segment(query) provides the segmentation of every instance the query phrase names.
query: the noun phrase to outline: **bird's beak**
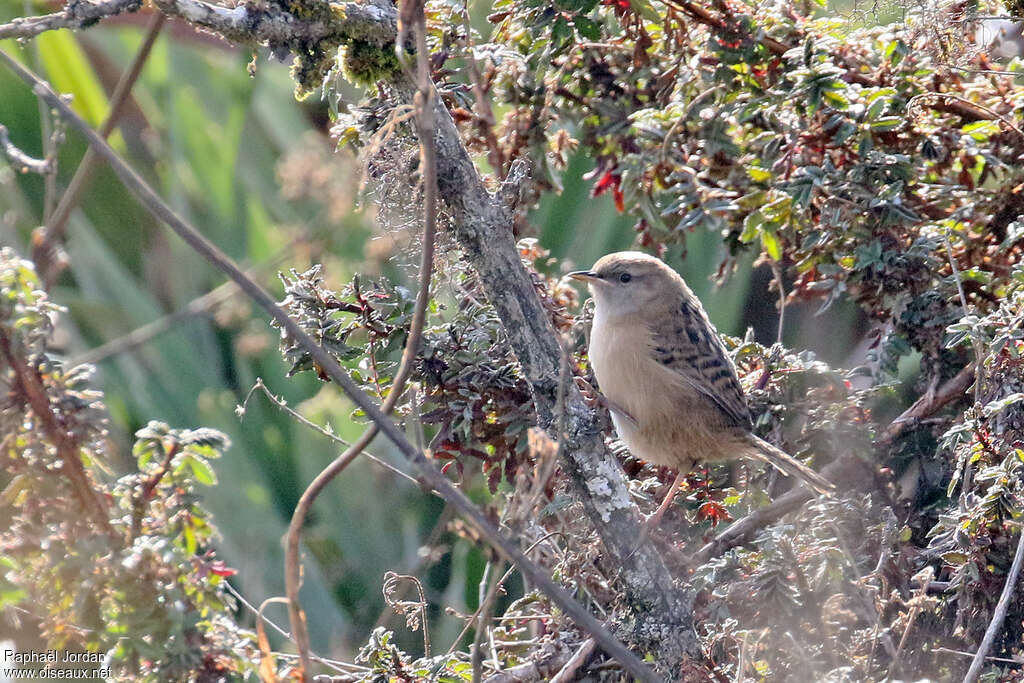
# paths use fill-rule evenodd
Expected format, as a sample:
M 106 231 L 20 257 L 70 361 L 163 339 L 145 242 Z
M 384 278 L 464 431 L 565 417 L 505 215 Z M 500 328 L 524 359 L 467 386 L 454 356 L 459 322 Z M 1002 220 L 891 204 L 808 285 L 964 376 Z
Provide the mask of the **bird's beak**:
M 586 271 L 577 271 L 569 273 L 568 276 L 573 279 L 587 282 L 599 280 L 599 277 L 597 273 L 593 271 L 588 270 Z

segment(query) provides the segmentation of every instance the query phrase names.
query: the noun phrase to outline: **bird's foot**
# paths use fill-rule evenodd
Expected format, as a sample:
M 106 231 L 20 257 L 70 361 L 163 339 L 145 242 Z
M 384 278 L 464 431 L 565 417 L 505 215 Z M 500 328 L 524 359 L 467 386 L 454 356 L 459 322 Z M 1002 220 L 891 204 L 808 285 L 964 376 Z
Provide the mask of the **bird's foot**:
M 649 530 L 656 529 L 660 524 L 662 518 L 672 504 L 674 498 L 686 476 L 686 471 L 682 468 L 675 477 L 668 493 L 662 501 L 655 513 L 645 520 L 645 527 Z

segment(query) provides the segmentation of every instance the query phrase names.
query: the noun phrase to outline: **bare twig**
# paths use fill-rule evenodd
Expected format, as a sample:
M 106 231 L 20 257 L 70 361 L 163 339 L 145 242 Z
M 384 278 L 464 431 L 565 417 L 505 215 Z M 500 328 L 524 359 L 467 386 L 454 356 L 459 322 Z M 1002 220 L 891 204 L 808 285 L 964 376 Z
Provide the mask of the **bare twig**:
M 441 537 L 447 530 L 453 516 L 453 510 L 451 506 L 446 505 L 438 516 L 433 528 L 421 548 L 432 549 L 439 543 Z M 429 566 L 436 562 L 436 552 L 420 552 L 416 562 L 405 574 L 414 576 L 418 576 Z M 388 617 L 394 612 L 385 604 L 374 624 L 374 629 L 383 626 L 387 623 Z M 405 583 L 396 590 L 395 597 L 399 599 L 404 598 Z
M 478 604 L 476 624 L 476 633 L 471 652 L 472 674 L 472 683 L 478 683 L 482 680 L 483 656 L 483 641 L 488 629 L 491 611 L 497 594 L 497 589 L 504 579 L 492 582 L 492 575 L 497 567 L 495 558 L 490 558 L 486 565 L 478 589 Z
M 934 568 L 929 566 L 918 573 L 918 578 L 921 584 L 918 594 L 910 599 L 910 607 L 903 633 L 895 652 L 891 657 L 890 665 L 888 669 L 887 678 L 892 679 L 893 675 L 899 668 L 899 658 L 908 639 L 910 633 L 918 616 L 929 602 L 928 593 L 929 585 L 934 575 Z
M 69 366 L 99 363 L 117 355 L 131 351 L 144 345 L 186 320 L 206 313 L 238 293 L 238 287 L 231 281 L 224 283 L 204 294 L 197 297 L 178 310 L 151 321 L 119 337 L 112 339 L 69 360 Z
M 937 102 L 941 105 L 948 107 L 954 104 L 975 109 L 985 115 L 978 115 L 979 119 L 993 120 L 999 122 L 1008 129 L 1013 131 L 1024 138 L 1024 132 L 1011 121 L 1004 116 L 989 107 L 971 101 L 957 95 L 941 92 L 927 92 L 916 95 L 908 100 L 906 107 L 908 114 L 912 114 L 919 102 L 932 100 Z
M 948 404 L 960 398 L 975 380 L 975 364 L 971 363 L 931 394 L 926 394 L 920 398 L 886 427 L 876 440 L 876 446 L 881 447 L 887 446 L 918 421 L 933 414 Z
M 953 251 L 948 231 L 943 231 L 943 238 L 948 260 L 957 288 L 963 314 L 965 318 L 971 314 L 957 263 Z M 969 336 L 975 354 L 974 371 L 974 389 L 975 406 L 980 407 L 981 382 L 983 369 L 984 350 L 983 346 L 972 329 Z M 965 477 L 963 481 L 968 482 L 970 477 Z
M 561 669 L 570 658 L 569 651 L 558 649 L 548 653 L 546 657 L 540 657 L 535 660 L 506 669 L 485 679 L 483 683 L 529 683 L 547 681 Z
M 551 680 L 550 683 L 570 683 L 579 679 L 577 675 L 581 667 L 585 664 L 596 648 L 596 642 L 591 638 L 585 640 L 570 659 L 558 672 Z
M 137 349 L 171 329 L 181 322 L 207 313 L 240 292 L 235 282 L 228 280 L 206 293 L 198 296 L 179 309 L 142 325 L 127 333 L 71 358 L 67 363 L 71 367 L 82 364 L 97 364 L 111 357 Z M 266 261 L 246 270 L 247 274 L 254 276 L 261 276 L 272 269 L 290 253 L 290 249 L 304 237 L 298 236 L 291 240 Z
M 0 39 L 11 38 L 26 39 L 47 31 L 65 28 L 75 29 L 90 25 L 101 19 L 127 12 L 137 11 L 142 5 L 142 0 L 102 0 L 97 2 L 81 1 L 68 3 L 62 11 L 46 15 L 16 18 L 11 22 L 0 26 Z
M 513 541 L 505 537 L 461 491 L 455 488 L 437 468 L 405 438 L 403 433 L 352 380 L 334 358 L 276 303 L 269 293 L 249 277 L 219 249 L 173 211 L 117 154 L 114 150 L 43 81 L 0 50 L 0 59 L 90 142 L 110 164 L 127 188 L 154 214 L 202 256 L 236 282 L 245 293 L 307 351 L 313 359 L 421 473 L 428 484 L 438 490 L 505 558 L 516 565 L 526 578 L 546 594 L 630 674 L 644 681 L 661 681 L 643 661 L 621 643 L 606 627 L 549 577 L 548 573 L 529 560 Z M 614 544 L 616 558 L 626 563 L 627 585 L 638 601 L 639 615 L 651 619 L 685 619 L 673 637 L 682 639 L 682 644 L 666 643 L 667 656 L 677 661 L 686 651 L 701 656 L 689 614 L 680 610 L 691 601 L 680 597 L 654 547 L 634 549 L 637 511 L 627 497 L 597 514 L 597 519 L 607 526 L 614 516 L 626 537 L 608 537 Z M 605 469 L 592 473 L 592 480 L 584 486 L 592 507 L 594 497 L 606 499 L 615 494 L 623 474 L 605 462 Z M 444 121 L 444 133 L 436 136 L 448 145 L 459 144 L 458 149 L 445 148 L 446 170 L 465 161 L 472 169 L 472 163 L 457 137 L 451 117 Z M 574 415 L 574 436 L 581 442 L 599 440 L 600 432 L 586 433 L 588 418 Z M 502 253 L 515 256 L 513 262 L 494 261 L 489 267 L 505 266 L 523 271 L 515 251 L 507 252 L 502 241 Z M 471 180 L 458 173 L 474 193 L 480 185 L 478 176 Z M 492 241 L 495 235 L 479 226 L 470 229 L 479 239 L 485 232 Z M 582 398 L 575 391 L 574 409 L 592 413 L 582 405 Z M 504 304 L 509 305 L 519 289 L 503 293 Z M 550 343 L 557 345 L 548 321 L 539 322 L 550 335 Z M 550 357 L 556 363 L 552 375 L 557 378 L 557 350 Z M 646 585 L 639 582 L 654 573 L 654 580 Z M 507 272 L 493 284 L 497 285 L 507 280 Z M 531 286 L 528 296 L 539 306 Z M 467 206 L 457 206 L 464 218 Z M 572 454 L 582 458 L 587 452 Z M 527 354 L 525 362 L 535 361 Z M 650 559 L 650 565 L 638 565 Z
M 1013 595 L 1024 560 L 1024 535 L 1020 535 L 1013 562 L 990 622 L 969 669 L 963 680 L 963 683 L 974 683 L 980 674 L 985 662 L 986 657 L 1001 629 L 1007 613 L 1010 601 Z
M 932 651 L 952 654 L 974 658 L 975 653 L 952 649 L 944 647 L 937 647 Z M 1024 662 L 1020 659 L 1016 659 L 1001 657 L 988 656 L 984 658 L 988 661 L 994 661 L 1011 664 L 1019 666 Z
M 17 172 L 24 173 L 33 173 L 41 175 L 51 174 L 54 167 L 55 161 L 51 156 L 43 159 L 37 159 L 24 152 L 12 143 L 9 138 L 7 126 L 0 125 L 0 153 Z
M 479 617 L 485 606 L 491 599 L 491 595 L 496 593 L 511 576 L 516 569 L 514 566 L 508 569 L 501 578 L 490 587 L 487 598 L 483 600 L 478 601 L 478 606 L 471 616 L 466 618 L 466 624 L 460 633 L 453 641 L 447 653 L 449 655 L 455 652 L 459 644 Z M 554 536 L 564 536 L 563 532 L 555 531 L 546 534 L 534 542 L 524 551 L 527 555 L 542 543 Z
M 783 277 L 783 270 L 780 263 L 772 258 L 771 263 L 772 272 L 779 294 L 779 317 L 778 321 L 776 342 L 782 345 L 785 326 L 786 300 L 786 295 Z
M 349 449 L 352 445 L 328 429 L 318 425 L 290 407 L 284 399 L 273 394 L 261 378 L 257 378 L 242 404 L 236 409 L 236 413 L 240 416 L 244 415 L 249 400 L 256 391 L 261 391 L 272 404 L 301 424 L 313 430 L 327 438 Z M 380 458 L 364 450 L 363 456 L 392 473 L 414 484 L 422 485 L 422 482 Z
M 413 632 L 418 627 L 422 629 L 424 649 L 424 656 L 429 659 L 431 655 L 431 644 L 427 619 L 427 602 L 422 584 L 417 577 L 410 575 L 403 575 L 388 571 L 385 575 L 382 588 L 382 593 L 386 604 L 396 612 L 405 616 L 407 625 Z M 411 583 L 417 590 L 420 600 L 413 602 L 404 600 L 397 594 L 401 589 L 402 581 Z
M 813 493 L 803 486 L 790 491 L 767 506 L 754 511 L 745 517 L 736 521 L 695 554 L 694 563 L 699 565 L 737 546 L 747 543 L 761 529 L 794 510 L 813 497 Z M 919 420 L 933 414 L 949 403 L 961 397 L 974 380 L 974 366 L 973 362 L 948 381 L 935 392 L 921 397 L 883 430 L 874 443 L 878 449 L 886 447 Z M 867 466 L 854 455 L 846 455 L 822 469 L 822 475 L 832 481 L 838 482 L 854 480 Z

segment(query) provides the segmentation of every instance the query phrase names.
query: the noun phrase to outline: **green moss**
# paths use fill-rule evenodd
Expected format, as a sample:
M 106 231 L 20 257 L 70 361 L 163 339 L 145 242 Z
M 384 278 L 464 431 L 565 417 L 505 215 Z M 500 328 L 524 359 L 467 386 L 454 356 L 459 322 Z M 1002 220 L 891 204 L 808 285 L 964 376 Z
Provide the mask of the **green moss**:
M 355 83 L 363 85 L 371 85 L 380 80 L 389 78 L 400 70 L 401 66 L 393 49 L 362 41 L 351 41 L 345 46 L 343 62 L 344 73 L 347 79 Z
M 277 0 L 279 6 L 293 16 L 303 21 L 323 23 L 328 28 L 325 38 L 319 41 L 301 41 L 289 46 L 295 56 L 291 71 L 292 76 L 296 83 L 295 95 L 298 100 L 304 99 L 321 86 L 324 78 L 336 62 L 338 49 L 342 43 L 345 14 L 341 5 L 333 5 L 326 0 Z
M 398 59 L 390 46 L 380 46 L 375 43 L 354 38 L 346 29 L 344 8 L 324 0 L 271 0 L 280 8 L 302 21 L 321 22 L 327 27 L 326 37 L 318 41 L 298 41 L 288 46 L 295 57 L 290 74 L 296 82 L 295 95 L 298 100 L 304 99 L 320 87 L 328 73 L 335 65 L 338 58 L 339 48 L 343 49 L 342 63 L 344 76 L 354 83 L 361 85 L 371 85 L 379 80 L 389 78 L 400 70 Z

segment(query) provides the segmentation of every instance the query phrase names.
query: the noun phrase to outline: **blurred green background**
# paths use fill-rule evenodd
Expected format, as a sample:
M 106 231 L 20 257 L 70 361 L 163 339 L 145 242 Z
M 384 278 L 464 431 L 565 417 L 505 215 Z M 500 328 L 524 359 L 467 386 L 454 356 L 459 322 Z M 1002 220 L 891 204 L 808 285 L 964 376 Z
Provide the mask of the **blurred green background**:
M 346 153 L 333 154 L 325 106 L 314 98 L 296 103 L 287 66 L 259 56 L 253 77 L 246 70 L 252 55 L 177 22 L 167 22 L 111 141 L 171 204 L 231 256 L 255 271 L 275 296 L 282 292 L 275 272 L 322 262 L 328 282 L 340 287 L 354 272 L 409 277 L 388 259 L 400 240 L 375 228 L 372 206 L 360 206 L 358 166 Z M 111 434 L 124 458 L 115 467 L 130 466 L 130 434 L 153 418 L 177 427 L 211 426 L 229 433 L 234 445 L 217 466 L 220 483 L 206 499 L 222 533 L 219 555 L 239 572 L 232 582 L 252 604 L 283 593 L 281 540 L 293 507 L 305 486 L 339 451 L 339 446 L 296 422 L 256 393 L 241 418 L 235 413 L 258 377 L 307 417 L 350 439 L 362 430 L 337 392 L 306 374 L 286 380 L 275 331 L 244 300 L 234 297 L 199 313 L 182 317 L 148 343 L 101 358 L 96 377 L 111 409 Z M 433 537 L 438 556 L 429 562 L 419 553 L 442 513 L 442 505 L 405 480 L 362 458 L 324 492 L 314 510 L 306 537 L 308 554 L 303 595 L 317 652 L 350 657 L 376 623 L 400 627 L 403 618 L 384 612 L 380 586 L 385 571 L 417 572 L 425 582 L 430 602 L 472 612 L 485 557 L 479 549 L 448 534 Z M 67 228 L 68 269 L 56 281 L 51 295 L 70 312 L 60 323 L 57 343 L 70 360 L 176 311 L 222 284 L 223 279 L 142 210 L 107 168 L 99 164 Z M 82 32 L 55 31 L 25 44 L 0 40 L 0 45 L 74 97 L 74 107 L 96 127 L 105 118 L 116 82 L 137 51 L 150 14 L 122 17 Z M 617 214 L 609 197 L 591 198 L 590 159 L 573 158 L 560 196 L 547 196 L 529 220 L 543 244 L 564 268 L 587 266 L 606 252 L 632 247 L 634 217 Z M 686 258 L 676 249 L 667 256 L 689 281 L 722 331 L 737 335 L 753 325 L 760 342 L 775 340 L 777 295 L 766 291 L 771 272 L 744 259 L 723 288 L 710 281 L 723 255 L 720 235 L 699 231 L 688 235 Z M 44 219 L 45 187 L 38 176 L 18 174 L 0 162 L 0 242 L 27 256 L 31 231 Z M 832 362 L 845 362 L 859 323 L 850 311 L 838 309 L 808 324 L 814 311 L 788 310 L 785 341 L 795 347 L 816 349 Z M 0 120 L 17 146 L 36 157 L 43 155 L 40 108 L 28 89 L 6 70 L 0 70 Z M 60 149 L 59 190 L 66 186 L 84 152 L 83 140 L 71 133 Z M 431 638 L 446 647 L 462 624 L 436 613 Z M 0 3 L 0 22 L 48 7 Z M 382 440 L 370 450 L 401 466 Z M 282 625 L 288 623 L 282 607 L 274 606 L 267 613 Z M 416 651 L 420 636 L 405 633 L 401 645 Z

